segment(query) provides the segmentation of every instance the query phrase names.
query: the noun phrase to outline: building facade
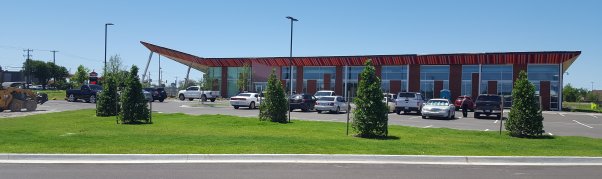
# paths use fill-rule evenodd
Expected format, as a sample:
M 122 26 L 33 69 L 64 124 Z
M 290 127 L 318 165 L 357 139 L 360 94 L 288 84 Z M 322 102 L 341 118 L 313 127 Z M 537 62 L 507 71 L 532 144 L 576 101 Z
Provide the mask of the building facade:
M 290 91 L 292 82 L 292 89 L 297 93 L 308 93 L 312 94 L 319 90 L 331 90 L 342 96 L 354 97 L 363 65 L 367 59 L 371 59 L 376 69 L 376 75 L 382 79 L 382 92 L 396 93 L 405 91 L 423 93 L 428 99 L 440 97 L 440 91 L 445 89 L 449 90 L 454 98 L 461 95 L 466 95 L 474 97 L 480 94 L 494 94 L 503 95 L 506 107 L 512 104 L 511 94 L 514 82 L 517 78 L 520 71 L 527 71 L 528 79 L 534 84 L 542 102 L 543 110 L 560 110 L 562 106 L 562 75 L 582 52 L 578 51 L 522 52 L 481 53 L 440 54 L 418 55 L 380 55 L 346 56 L 297 57 L 219 58 L 203 58 L 144 42 L 140 42 L 152 52 L 161 55 L 208 74 L 213 81 L 213 90 L 221 91 L 222 96 L 227 97 L 235 95 L 240 91 L 236 82 L 243 65 L 248 64 L 251 69 L 251 89 L 258 91 L 264 90 L 267 82 L 267 77 L 274 71 L 286 85 L 286 91 Z

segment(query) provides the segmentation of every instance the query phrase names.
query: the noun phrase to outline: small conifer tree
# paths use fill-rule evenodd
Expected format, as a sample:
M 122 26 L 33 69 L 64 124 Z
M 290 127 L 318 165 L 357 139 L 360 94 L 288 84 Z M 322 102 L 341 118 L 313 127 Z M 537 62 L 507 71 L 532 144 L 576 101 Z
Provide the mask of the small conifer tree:
M 518 78 L 515 83 L 512 93 L 512 105 L 508 120 L 505 124 L 505 128 L 509 131 L 510 135 L 516 137 L 530 137 L 543 134 L 544 133 L 543 126 L 543 117 L 539 107 L 535 93 L 535 87 L 532 83 L 528 81 L 526 71 L 521 71 Z
M 267 89 L 264 91 L 265 95 L 265 99 L 261 101 L 259 118 L 263 121 L 270 121 L 274 122 L 287 123 L 287 116 L 286 114 L 289 108 L 283 87 L 280 81 L 275 74 L 275 70 L 274 69 L 268 79 Z
M 142 85 L 137 74 L 139 69 L 134 65 L 131 69 L 125 82 L 125 88 L 122 92 L 120 96 L 121 108 L 120 107 L 119 118 L 123 124 L 129 124 L 140 123 L 144 122 L 148 123 L 150 119 L 149 110 L 147 107 L 147 101 L 143 95 L 142 90 Z
M 357 95 L 354 101 L 356 108 L 353 112 L 353 129 L 358 133 L 357 136 L 367 138 L 378 138 L 388 136 L 388 119 L 387 114 L 388 110 L 386 106 L 382 101 L 384 97 L 381 88 L 381 80 L 375 74 L 375 68 L 369 58 L 365 63 L 365 67 L 360 75 L 361 79 L 357 91 Z
M 105 75 L 102 82 L 103 86 L 103 90 L 100 94 L 98 98 L 96 115 L 99 116 L 116 116 L 118 113 L 116 105 L 117 103 L 118 98 L 117 91 L 117 84 L 113 75 Z

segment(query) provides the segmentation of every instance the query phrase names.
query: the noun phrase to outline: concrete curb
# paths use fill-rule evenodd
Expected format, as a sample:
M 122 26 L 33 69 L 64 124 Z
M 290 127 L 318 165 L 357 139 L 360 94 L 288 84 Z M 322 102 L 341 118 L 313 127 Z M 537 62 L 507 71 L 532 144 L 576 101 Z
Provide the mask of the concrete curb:
M 306 163 L 310 164 L 325 163 L 330 164 L 334 163 L 347 164 L 415 164 L 438 165 L 504 165 L 537 166 L 602 166 L 602 157 L 540 157 L 532 156 L 526 157 L 504 156 L 443 156 L 421 155 L 354 155 L 332 154 L 0 154 L 0 163 L 105 163 L 109 164 L 128 163 Z

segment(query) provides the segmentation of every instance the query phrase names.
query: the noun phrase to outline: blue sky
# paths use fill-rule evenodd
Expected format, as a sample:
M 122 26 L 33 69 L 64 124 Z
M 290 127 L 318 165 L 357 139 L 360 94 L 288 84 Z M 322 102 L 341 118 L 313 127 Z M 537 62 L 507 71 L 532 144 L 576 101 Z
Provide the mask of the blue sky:
M 51 61 L 53 55 L 47 50 L 58 50 L 56 63 L 65 66 L 73 72 L 80 63 L 99 72 L 102 68 L 104 55 L 104 24 L 110 22 L 116 25 L 109 27 L 108 55 L 119 54 L 126 65 L 144 66 L 150 52 L 138 42 L 144 41 L 203 57 L 233 57 L 288 56 L 290 23 L 285 17 L 292 16 L 301 20 L 294 25 L 294 56 L 451 53 L 476 52 L 579 50 L 583 53 L 569 69 L 564 81 L 578 87 L 590 88 L 593 81 L 596 89 L 602 88 L 602 81 L 596 73 L 602 65 L 602 1 L 505 0 L 501 1 L 363 1 L 359 0 L 340 1 L 334 0 L 274 1 L 133 1 L 106 0 L 100 1 L 79 1 L 75 0 L 35 1 L 3 1 L 0 11 L 0 66 L 20 66 L 24 60 L 24 48 L 33 48 L 33 59 Z M 186 67 L 176 62 L 162 58 L 165 79 L 171 81 L 185 77 Z M 156 55 L 150 67 L 153 79 L 157 78 Z M 191 78 L 200 80 L 201 74 L 194 71 Z

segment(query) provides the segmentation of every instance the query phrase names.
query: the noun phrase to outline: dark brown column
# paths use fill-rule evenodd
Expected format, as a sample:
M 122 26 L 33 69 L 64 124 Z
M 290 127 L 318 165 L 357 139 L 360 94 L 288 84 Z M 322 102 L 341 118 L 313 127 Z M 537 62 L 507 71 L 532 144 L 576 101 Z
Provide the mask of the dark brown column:
M 410 64 L 409 67 L 409 74 L 408 91 L 411 92 L 419 92 L 420 90 L 420 65 L 414 64 Z
M 472 94 L 472 99 L 475 100 L 476 98 L 480 93 L 479 88 L 480 84 L 479 77 L 479 73 L 472 73 L 472 90 L 471 88 Z
M 440 92 L 443 88 L 443 81 L 439 80 L 435 81 L 434 82 L 434 94 L 433 98 L 439 98 L 440 96 Z
M 518 76 L 520 72 L 520 71 L 524 71 L 527 72 L 527 64 L 513 64 L 513 80 L 512 84 L 514 85 L 514 83 L 518 77 Z
M 496 95 L 497 93 L 497 81 L 488 81 L 488 94 L 491 94 Z
M 539 93 L 541 97 L 541 103 L 542 110 L 549 111 L 550 109 L 550 81 L 540 81 L 540 91 Z
M 317 81 L 315 80 L 307 80 L 307 93 L 310 94 L 315 94 L 317 86 Z
M 296 66 L 296 90 L 297 94 L 299 94 L 303 93 L 303 66 Z
M 375 75 L 380 78 L 383 78 L 381 76 L 382 70 L 382 66 L 375 66 Z
M 450 65 L 450 70 L 449 85 L 449 89 L 451 93 L 451 98 L 454 99 L 459 96 L 461 95 L 462 83 L 462 65 Z
M 401 90 L 401 80 L 390 80 L 390 93 L 396 94 L 400 92 Z
M 221 96 L 225 98 L 225 97 L 229 97 L 228 94 L 228 80 L 227 82 L 228 74 L 228 68 L 226 67 L 222 67 L 221 74 Z
M 324 81 L 324 88 L 320 90 L 330 90 L 331 84 L 331 75 L 329 74 L 324 74 L 323 83 Z
M 344 78 L 343 71 L 343 66 L 336 66 L 335 83 L 335 94 L 339 95 L 343 95 L 343 76 Z
M 284 89 L 285 93 L 286 92 L 288 88 L 287 87 L 288 84 L 287 84 L 285 79 L 283 79 L 282 81 L 281 79 L 281 84 Z

